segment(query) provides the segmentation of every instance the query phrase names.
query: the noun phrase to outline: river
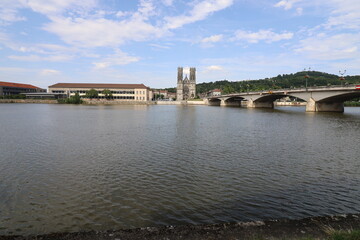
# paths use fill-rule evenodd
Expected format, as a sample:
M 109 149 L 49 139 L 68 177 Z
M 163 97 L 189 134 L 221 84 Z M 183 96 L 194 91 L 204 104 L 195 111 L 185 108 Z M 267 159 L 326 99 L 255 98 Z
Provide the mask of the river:
M 0 235 L 17 234 L 41 234 L 53 232 L 119 229 L 163 225 L 202 224 L 284 218 L 294 219 L 312 216 L 360 212 L 360 108 L 345 108 L 345 113 L 306 113 L 304 107 L 279 107 L 275 109 L 257 109 L 199 106 L 99 106 L 43 104 L 0 104 Z

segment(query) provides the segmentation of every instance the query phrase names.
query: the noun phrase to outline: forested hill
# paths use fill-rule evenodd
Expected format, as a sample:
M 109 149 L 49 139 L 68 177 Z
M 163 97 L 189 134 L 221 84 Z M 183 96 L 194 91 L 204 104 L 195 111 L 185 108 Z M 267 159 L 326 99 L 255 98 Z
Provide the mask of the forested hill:
M 351 84 L 360 83 L 360 76 L 344 76 L 345 80 L 341 81 L 337 75 L 314 71 L 309 71 L 307 72 L 300 72 L 293 74 L 287 74 L 279 75 L 276 77 L 257 80 L 253 80 L 239 81 L 232 82 L 225 80 L 213 82 L 205 83 L 201 83 L 196 85 L 196 89 L 198 94 L 205 93 L 211 90 L 216 89 L 221 89 L 224 94 L 236 92 L 256 91 L 273 89 L 292 88 L 304 87 L 306 82 L 304 76 L 307 75 L 309 76 L 308 80 L 308 86 L 323 86 L 332 85 Z

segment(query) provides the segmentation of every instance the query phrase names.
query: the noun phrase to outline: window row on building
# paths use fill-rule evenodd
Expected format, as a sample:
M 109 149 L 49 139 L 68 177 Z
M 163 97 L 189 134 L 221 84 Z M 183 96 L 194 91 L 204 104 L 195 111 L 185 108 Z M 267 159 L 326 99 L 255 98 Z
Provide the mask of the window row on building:
M 135 91 L 110 91 L 112 95 L 113 94 L 135 94 Z M 83 90 L 71 90 L 70 93 L 74 93 L 85 94 L 89 91 Z M 52 91 L 55 93 L 65 93 L 65 91 Z M 98 94 L 103 94 L 103 91 L 98 91 L 97 90 Z
M 124 99 L 131 100 L 135 100 L 135 97 L 133 96 L 114 96 L 106 98 L 105 96 L 99 96 L 92 99 Z M 85 98 L 85 96 L 81 96 L 81 98 Z
M 88 91 L 92 90 L 96 90 L 98 94 L 98 99 L 102 99 L 106 97 L 103 95 L 104 90 L 109 90 L 113 96 L 107 98 L 110 99 L 129 100 L 129 99 L 133 100 L 142 101 L 148 101 L 152 99 L 152 92 L 149 87 L 142 84 L 103 84 L 81 83 L 57 83 L 57 84 L 49 86 L 49 93 L 59 93 L 69 96 L 67 97 L 74 96 L 77 92 L 83 97 Z M 130 96 L 120 96 L 122 95 L 132 95 Z

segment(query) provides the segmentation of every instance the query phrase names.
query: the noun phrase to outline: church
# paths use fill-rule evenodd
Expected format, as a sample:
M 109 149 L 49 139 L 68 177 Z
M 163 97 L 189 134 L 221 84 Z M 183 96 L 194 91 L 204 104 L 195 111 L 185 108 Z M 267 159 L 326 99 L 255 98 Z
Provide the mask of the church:
M 188 79 L 187 74 L 184 79 L 183 76 L 183 71 L 184 73 L 183 67 L 178 67 L 177 89 L 176 100 L 179 101 L 191 99 L 194 99 L 196 96 L 196 68 L 192 67 L 190 69 L 190 75 Z

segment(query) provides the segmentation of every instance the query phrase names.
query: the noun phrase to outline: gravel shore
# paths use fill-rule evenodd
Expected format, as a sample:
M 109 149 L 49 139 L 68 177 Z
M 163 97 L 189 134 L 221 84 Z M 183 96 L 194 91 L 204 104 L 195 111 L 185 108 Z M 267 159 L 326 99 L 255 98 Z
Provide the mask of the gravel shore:
M 350 214 L 348 215 L 332 216 L 314 217 L 297 220 L 280 219 L 276 220 L 248 222 L 230 223 L 207 225 L 187 225 L 179 226 L 151 227 L 123 230 L 116 230 L 100 232 L 91 231 L 89 232 L 59 233 L 31 236 L 0 236 L 0 240 L 40 240 L 55 239 L 78 240 L 92 239 L 97 240 L 118 240 L 157 239 L 304 239 L 309 238 L 322 239 L 326 239 L 331 232 L 335 230 L 349 230 L 360 229 L 360 214 Z

